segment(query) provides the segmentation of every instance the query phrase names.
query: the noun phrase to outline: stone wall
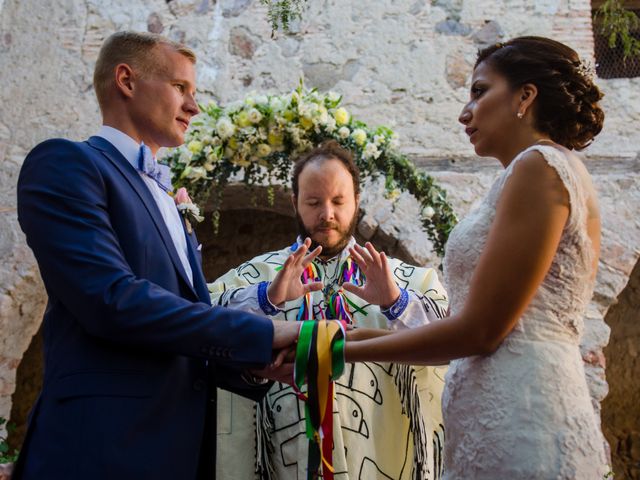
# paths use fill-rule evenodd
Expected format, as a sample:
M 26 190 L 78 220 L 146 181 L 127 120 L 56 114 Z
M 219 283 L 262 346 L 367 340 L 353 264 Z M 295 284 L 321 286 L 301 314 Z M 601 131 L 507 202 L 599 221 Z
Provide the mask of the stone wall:
M 308 85 L 343 92 L 347 107 L 367 124 L 389 124 L 400 133 L 402 149 L 445 185 L 460 217 L 465 214 L 484 193 L 499 170 L 496 161 L 476 158 L 456 117 L 467 98 L 468 82 L 477 48 L 524 33 L 553 36 L 570 44 L 588 58 L 592 56 L 593 41 L 590 32 L 590 3 L 585 0 L 552 0 L 536 1 L 406 0 L 393 2 L 332 0 L 310 2 L 303 21 L 293 25 L 293 34 L 272 37 L 263 6 L 256 0 L 150 0 L 143 2 L 119 0 L 57 0 L 44 6 L 40 0 L 0 0 L 0 171 L 0 416 L 9 416 L 17 366 L 40 322 L 46 298 L 30 250 L 26 247 L 16 219 L 15 188 L 20 165 L 29 149 L 46 138 L 61 136 L 81 140 L 97 130 L 100 116 L 91 86 L 92 70 L 101 41 L 114 31 L 124 29 L 150 30 L 188 43 L 198 54 L 199 97 L 229 102 L 252 90 L 271 92 L 289 91 L 303 75 Z M 602 351 L 610 333 L 603 319 L 623 289 L 640 254 L 640 225 L 635 217 L 640 208 L 640 78 L 599 81 L 606 94 L 604 105 L 608 117 L 603 132 L 585 154 L 601 197 L 603 218 L 603 248 L 597 288 L 587 316 L 587 332 L 582 346 L 596 407 L 607 392 Z M 416 225 L 417 204 L 404 196 L 395 207 L 381 198 L 375 184 L 366 191 L 362 235 L 380 235 L 398 250 L 421 262 L 437 263 L 426 237 Z
M 604 351 L 607 359 L 607 378 L 610 390 L 602 405 L 603 430 L 611 447 L 614 470 L 619 477 L 627 479 L 640 479 L 640 389 L 637 382 L 640 377 L 640 323 L 638 319 L 638 305 L 640 305 L 640 262 L 635 268 L 627 285 L 619 297 L 619 302 L 610 309 L 606 317 L 606 322 L 611 328 L 611 341 Z

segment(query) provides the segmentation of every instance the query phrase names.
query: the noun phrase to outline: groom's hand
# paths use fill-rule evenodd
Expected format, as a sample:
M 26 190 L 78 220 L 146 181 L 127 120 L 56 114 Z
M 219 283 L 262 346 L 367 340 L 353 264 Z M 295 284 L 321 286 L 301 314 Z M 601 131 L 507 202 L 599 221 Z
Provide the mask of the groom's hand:
M 294 347 L 297 342 L 300 326 L 300 322 L 272 320 L 274 331 L 272 347 L 274 352 L 278 352 L 284 349 Z
M 293 375 L 295 355 L 296 345 L 284 348 L 277 352 L 275 357 L 271 364 L 262 369 L 256 370 L 251 370 L 251 374 L 255 377 L 261 378 L 288 384 L 293 384 Z
M 357 244 L 350 249 L 350 254 L 355 261 L 366 278 L 364 286 L 360 287 L 350 283 L 345 282 L 342 286 L 345 290 L 356 295 L 369 303 L 381 306 L 382 309 L 390 308 L 398 299 L 401 293 L 399 288 L 393 278 L 385 253 L 377 251 L 370 242 L 367 242 L 364 248 Z
M 292 254 L 288 257 L 283 266 L 269 286 L 267 292 L 268 299 L 273 305 L 278 306 L 285 302 L 297 299 L 309 292 L 320 290 L 323 286 L 321 282 L 314 282 L 306 284 L 302 284 L 301 277 L 303 272 L 312 261 L 320 254 L 323 247 L 319 246 L 306 256 L 306 254 L 311 245 L 311 238 L 306 238 L 303 244 Z

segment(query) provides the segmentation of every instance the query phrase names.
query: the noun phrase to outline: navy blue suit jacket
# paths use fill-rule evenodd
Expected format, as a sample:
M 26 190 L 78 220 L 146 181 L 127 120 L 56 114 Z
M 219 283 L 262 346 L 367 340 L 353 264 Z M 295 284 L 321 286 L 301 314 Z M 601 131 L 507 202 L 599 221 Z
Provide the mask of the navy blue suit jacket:
M 78 143 L 60 139 L 45 141 L 30 152 L 23 165 L 18 182 L 18 220 L 36 257 L 49 298 L 43 322 L 45 366 L 43 390 L 32 412 L 29 428 L 15 472 L 15 479 L 155 479 L 195 479 L 203 438 L 215 439 L 215 385 L 258 399 L 266 390 L 248 385 L 239 378 L 241 369 L 263 366 L 271 360 L 273 328 L 269 319 L 211 305 L 193 235 L 186 234 L 193 280 L 191 287 L 156 202 L 139 174 L 111 144 L 98 136 L 87 141 Z M 213 450 L 202 455 L 213 460 Z

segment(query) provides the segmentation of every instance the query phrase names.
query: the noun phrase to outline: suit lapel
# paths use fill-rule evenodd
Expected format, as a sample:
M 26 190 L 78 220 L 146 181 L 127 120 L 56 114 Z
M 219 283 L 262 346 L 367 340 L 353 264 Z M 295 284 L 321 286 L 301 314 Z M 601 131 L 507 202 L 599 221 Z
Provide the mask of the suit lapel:
M 138 172 L 133 167 L 110 142 L 100 137 L 93 136 L 87 141 L 91 146 L 101 151 L 104 155 L 120 172 L 139 197 L 152 219 L 175 268 L 184 282 L 195 296 L 200 298 L 189 280 L 177 252 L 165 222 L 161 214 L 154 198 Z M 195 284 L 196 270 L 193 271 Z
M 209 291 L 208 290 L 201 263 L 198 259 L 198 256 L 195 243 L 195 235 L 187 232 L 184 218 L 180 215 L 186 238 L 189 262 L 192 270 L 194 287 L 201 301 L 208 304 L 211 303 Z

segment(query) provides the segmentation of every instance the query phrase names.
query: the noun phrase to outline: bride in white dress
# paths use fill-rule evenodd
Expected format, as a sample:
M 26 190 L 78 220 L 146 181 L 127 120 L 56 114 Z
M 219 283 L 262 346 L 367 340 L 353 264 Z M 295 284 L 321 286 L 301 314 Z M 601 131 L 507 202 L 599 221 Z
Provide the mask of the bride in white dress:
M 496 157 L 505 168 L 479 206 L 456 226 L 449 238 L 444 264 L 451 311 L 449 318 L 406 332 L 353 331 L 346 347 L 346 361 L 388 361 L 429 364 L 450 362 L 443 401 L 445 428 L 445 479 L 601 479 L 607 471 L 603 437 L 589 397 L 579 346 L 585 309 L 593 290 L 600 246 L 600 224 L 596 195 L 587 170 L 573 150 L 584 149 L 601 130 L 604 114 L 597 104 L 602 96 L 589 71 L 571 48 L 557 42 L 539 37 L 522 37 L 481 50 L 473 73 L 470 100 L 459 115 L 477 155 Z M 352 252 L 367 277 L 387 274 L 386 258 L 370 245 Z

